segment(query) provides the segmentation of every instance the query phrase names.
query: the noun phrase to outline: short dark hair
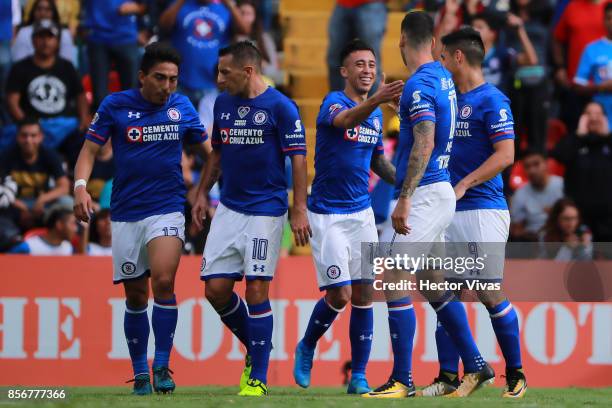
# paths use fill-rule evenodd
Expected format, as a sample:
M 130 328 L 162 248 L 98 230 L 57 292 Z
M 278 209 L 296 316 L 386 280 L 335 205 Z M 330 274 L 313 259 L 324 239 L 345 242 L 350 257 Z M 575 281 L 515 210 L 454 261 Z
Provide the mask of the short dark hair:
M 159 63 L 168 62 L 179 66 L 181 61 L 181 56 L 170 44 L 163 42 L 154 42 L 146 47 L 140 66 L 140 70 L 146 74 L 149 72 L 152 67 Z
M 355 38 L 346 44 L 342 50 L 340 54 L 340 58 L 341 64 L 344 64 L 345 59 L 351 54 L 357 51 L 370 51 L 376 59 L 376 54 L 373 48 L 365 42 L 358 38 Z
M 36 125 L 42 130 L 41 127 L 39 119 L 35 117 L 31 116 L 26 116 L 26 117 L 17 123 L 17 127 L 18 131 L 25 126 Z
M 481 20 L 485 22 L 490 29 L 494 31 L 498 31 L 502 28 L 502 24 L 499 17 L 490 12 L 483 11 L 474 15 L 470 20 L 470 22 L 477 20 Z
M 529 157 L 536 156 L 538 156 L 545 160 L 547 159 L 547 156 L 545 152 L 540 149 L 531 147 L 533 148 L 527 148 L 523 153 L 521 156 L 521 159 L 524 160 Z
M 250 63 L 254 64 L 258 71 L 261 71 L 262 57 L 261 53 L 257 47 L 250 41 L 240 41 L 219 50 L 219 57 L 231 55 L 236 63 L 243 65 Z
M 606 14 L 611 11 L 612 11 L 612 1 L 609 2 L 605 5 L 604 14 Z
M 485 56 L 485 48 L 479 32 L 468 26 L 463 26 L 457 30 L 446 35 L 441 40 L 443 45 L 450 51 L 460 50 L 465 56 L 470 66 L 480 66 Z
M 73 213 L 70 209 L 61 208 L 57 209 L 51 211 L 45 222 L 44 226 L 48 229 L 53 229 L 58 221 L 61 221 Z
M 406 14 L 401 24 L 401 32 L 406 34 L 409 43 L 413 47 L 417 48 L 430 42 L 433 37 L 434 31 L 434 22 L 431 16 L 427 12 L 421 11 L 411 11 Z

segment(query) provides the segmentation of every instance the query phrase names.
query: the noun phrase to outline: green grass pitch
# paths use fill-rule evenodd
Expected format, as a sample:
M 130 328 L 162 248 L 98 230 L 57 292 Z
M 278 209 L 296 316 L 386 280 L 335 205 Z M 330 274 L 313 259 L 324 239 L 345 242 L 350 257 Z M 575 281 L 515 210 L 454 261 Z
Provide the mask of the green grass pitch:
M 421 398 L 394 400 L 367 400 L 357 396 L 347 396 L 342 388 L 313 388 L 306 390 L 284 387 L 272 387 L 270 396 L 263 398 L 237 397 L 237 387 L 219 387 L 211 386 L 178 388 L 173 395 L 157 395 L 138 397 L 129 395 L 130 388 L 126 386 L 109 388 L 87 387 L 67 388 L 69 399 L 63 402 L 35 401 L 22 402 L 2 400 L 0 406 L 39 407 L 117 408 L 130 407 L 198 408 L 205 407 L 279 407 L 347 408 L 360 407 L 405 407 L 409 405 L 416 407 L 446 407 L 495 408 L 499 406 L 526 407 L 612 407 L 612 388 L 589 389 L 585 388 L 543 389 L 530 389 L 522 400 L 507 400 L 500 397 L 501 389 L 492 387 L 481 390 L 469 398 L 463 399 Z

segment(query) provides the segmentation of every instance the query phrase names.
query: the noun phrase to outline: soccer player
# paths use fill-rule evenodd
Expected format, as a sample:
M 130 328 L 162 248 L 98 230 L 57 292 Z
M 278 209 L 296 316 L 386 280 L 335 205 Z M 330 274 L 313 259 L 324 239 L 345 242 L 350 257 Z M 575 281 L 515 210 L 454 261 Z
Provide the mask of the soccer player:
M 449 170 L 457 199 L 456 213 L 446 232 L 446 241 L 461 243 L 456 245 L 478 245 L 482 243 L 500 243 L 490 249 L 495 253 L 503 249 L 508 237 L 510 220 L 507 203 L 504 196 L 501 172 L 514 162 L 514 126 L 509 99 L 493 85 L 485 82 L 481 66 L 485 54 L 483 42 L 478 32 L 467 26 L 442 38 L 443 48 L 441 58 L 445 67 L 451 72 L 458 91 L 458 118 Z M 479 299 L 488 309 L 494 331 L 506 362 L 506 388 L 503 393 L 504 397 L 516 398 L 524 396 L 526 389 L 526 380 L 522 369 L 517 315 L 511 304 L 501 290 L 476 290 Z M 459 355 L 444 328 L 439 324 L 436 331 L 437 346 L 440 365 L 440 373 L 433 383 L 422 391 L 423 396 L 444 395 L 453 392 L 459 385 L 457 379 Z M 476 278 L 483 282 L 500 282 L 503 275 L 503 262 L 499 265 L 487 264 L 487 268 L 478 273 L 453 274 L 447 278 L 460 279 Z M 477 253 L 484 254 L 487 248 L 477 248 Z
M 317 120 L 317 132 L 315 162 L 316 173 L 308 206 L 308 217 L 313 230 L 312 247 L 320 290 L 327 292 L 315 306 L 303 338 L 298 344 L 295 353 L 294 377 L 297 384 L 305 388 L 310 385 L 310 377 L 316 343 L 350 300 L 352 306 L 349 332 L 352 354 L 352 374 L 348 389 L 348 394 L 363 394 L 370 391 L 365 374 L 373 337 L 372 283 L 373 275 L 361 269 L 362 243 L 377 242 L 378 238 L 368 190 L 369 168 L 390 184 L 395 184 L 395 168 L 384 156 L 382 140 L 382 113 L 378 105 L 392 102 L 402 95 L 403 80 L 385 84 L 383 80 L 376 93 L 368 99 L 368 94 L 376 80 L 376 57 L 372 48 L 360 40 L 354 40 L 345 46 L 341 54 L 342 66 L 339 71 L 346 81 L 344 91 L 330 92 L 323 101 Z
M 153 388 L 158 392 L 172 392 L 176 386 L 170 375 L 169 362 L 177 320 L 177 303 L 174 291 L 174 281 L 184 241 L 184 207 L 186 191 L 181 170 L 181 159 L 183 143 L 195 144 L 205 156 L 210 149 L 206 133 L 191 103 L 185 96 L 174 93 L 177 83 L 180 57 L 174 49 L 161 43 L 153 43 L 146 48 L 138 75 L 142 87 L 109 95 L 104 99 L 92 121 L 75 167 L 75 214 L 80 221 L 88 222 L 92 212 L 92 200 L 86 189 L 98 150 L 111 138 L 115 161 L 115 173 L 111 200 L 112 248 L 114 283 L 123 283 L 126 297 L 124 328 L 134 372 L 134 394 L 143 395 L 151 393 L 147 348 L 149 329 L 147 310 L 149 294 L 149 275 L 154 298 L 152 325 L 155 341 L 155 356 L 153 362 Z
M 456 107 L 456 96 L 451 74 L 438 62 L 434 62 L 432 52 L 435 42 L 433 35 L 433 19 L 424 12 L 409 12 L 402 21 L 400 46 L 402 55 L 409 74 L 400 102 L 400 138 L 397 153 L 397 170 L 392 219 L 393 230 L 384 231 L 380 241 L 403 244 L 403 249 L 390 248 L 397 253 L 401 251 L 412 256 L 428 255 L 435 251 L 436 243 L 444 241 L 444 232 L 452 220 L 455 209 L 455 195 L 450 182 L 448 166 L 455 127 Z M 389 325 L 394 359 L 393 370 L 388 382 L 363 397 L 374 398 L 395 398 L 415 396 L 411 370 L 412 348 L 415 329 L 415 314 L 409 297 L 395 297 L 386 293 L 389 317 Z M 495 376 L 492 370 L 482 358 L 472 337 L 464 308 L 460 302 L 454 300 L 452 291 L 432 291 L 422 292 L 437 313 L 438 319 L 450 335 L 462 358 L 466 373 L 462 390 L 467 394 Z M 417 280 L 441 283 L 445 280 L 442 271 L 416 270 Z
M 297 107 L 294 102 L 266 84 L 261 75 L 261 54 L 253 44 L 244 40 L 220 50 L 218 84 L 224 92 L 215 101 L 212 142 L 213 153 L 202 174 L 196 201 L 192 210 L 194 222 L 200 229 L 207 206 L 206 195 L 222 171 L 223 176 L 220 203 L 213 218 L 202 261 L 201 277 L 205 282 L 205 295 L 225 324 L 245 346 L 247 351 L 247 363 L 241 379 L 240 396 L 267 396 L 267 372 L 270 354 L 273 323 L 272 311 L 268 295 L 270 282 L 273 278 L 280 250 L 283 227 L 287 218 L 288 202 L 285 172 L 285 156 L 291 157 L 293 177 L 294 205 L 291 215 L 291 225 L 297 245 L 305 245 L 312 235 L 306 213 L 307 173 L 305 137 Z M 233 290 L 235 281 L 243 279 L 246 275 L 246 304 Z

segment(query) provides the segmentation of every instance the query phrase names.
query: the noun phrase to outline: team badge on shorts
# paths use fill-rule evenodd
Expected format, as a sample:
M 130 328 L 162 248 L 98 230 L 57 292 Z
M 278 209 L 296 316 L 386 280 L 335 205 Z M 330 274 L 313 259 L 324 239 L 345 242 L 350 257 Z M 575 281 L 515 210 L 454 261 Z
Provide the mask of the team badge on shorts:
M 131 275 L 135 273 L 136 271 L 136 266 L 134 263 L 130 262 L 126 262 L 122 264 L 121 269 L 122 273 L 125 275 Z
M 460 115 L 461 119 L 465 119 L 469 118 L 472 112 L 472 107 L 469 105 L 465 105 L 461 110 Z
M 181 117 L 181 114 L 179 110 L 175 108 L 169 108 L 167 112 L 168 118 L 172 121 L 176 122 L 180 121 Z
M 341 268 L 336 265 L 331 265 L 327 270 L 327 276 L 331 279 L 336 279 L 340 277 L 341 273 Z
M 257 111 L 253 116 L 253 122 L 257 125 L 261 125 L 265 123 L 267 119 L 267 116 L 265 112 L 260 110 L 261 111 Z

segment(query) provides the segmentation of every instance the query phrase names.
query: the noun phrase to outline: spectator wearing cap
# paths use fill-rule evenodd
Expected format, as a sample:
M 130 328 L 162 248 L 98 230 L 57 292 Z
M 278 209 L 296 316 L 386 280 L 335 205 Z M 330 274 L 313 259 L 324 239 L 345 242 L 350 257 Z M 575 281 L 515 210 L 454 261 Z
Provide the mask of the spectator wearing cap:
M 538 240 L 538 233 L 547 220 L 550 209 L 556 201 L 563 197 L 563 179 L 557 175 L 550 175 L 545 155 L 538 151 L 532 150 L 525 153 L 522 160 L 523 167 L 529 182 L 517 190 L 512 198 L 510 205 L 511 222 L 510 231 L 513 240 L 533 242 Z
M 57 55 L 59 44 L 60 27 L 51 20 L 40 20 L 33 25 L 32 40 L 34 47 L 34 55 L 17 62 L 11 69 L 6 87 L 8 109 L 13 119 L 18 122 L 27 117 L 33 117 L 41 119 L 41 125 L 45 134 L 45 147 L 57 148 L 69 136 L 87 129 L 89 122 L 89 108 L 79 76 L 71 62 Z
M 588 44 L 606 35 L 604 27 L 604 8 L 607 1 L 601 0 L 572 0 L 564 10 L 554 30 L 552 45 L 552 53 L 555 70 L 554 78 L 561 90 L 560 101 L 560 116 L 569 129 L 575 129 L 580 115 L 588 99 L 575 92 L 572 88 L 572 83 L 577 71 L 579 61 L 583 51 Z
M 592 231 L 594 240 L 598 242 L 612 242 L 612 190 L 609 186 L 612 179 L 612 139 L 607 119 L 601 105 L 596 102 L 591 102 L 586 107 L 579 121 L 579 125 L 575 133 L 561 140 L 550 155 L 566 166 L 565 179 L 565 194 L 575 201 L 582 214 L 582 218 Z
M 343 64 L 339 57 L 343 48 L 352 39 L 359 38 L 372 47 L 377 61 L 377 82 L 381 77 L 382 68 L 381 59 L 381 46 L 387 24 L 387 11 L 386 2 L 382 0 L 337 0 L 329 21 L 328 31 L 329 41 L 327 52 L 327 63 L 330 91 L 340 91 L 344 89 L 344 80 L 341 75 L 339 67 Z
M 59 27 L 61 27 L 59 13 L 54 1 L 50 0 L 35 0 L 32 6 L 32 11 L 24 22 L 24 25 L 19 28 L 15 39 L 11 48 L 12 57 L 15 62 L 30 56 L 34 54 L 34 50 L 32 39 L 33 28 L 35 23 L 44 20 L 51 20 Z M 61 28 L 59 36 L 60 40 L 59 55 L 63 58 L 73 63 L 73 65 L 77 66 L 77 50 L 75 46 L 71 32 L 68 28 Z
M 210 131 L 213 123 L 213 106 L 218 93 L 216 80 L 217 76 L 218 50 L 230 44 L 233 36 L 237 34 L 245 34 L 249 33 L 249 27 L 243 20 L 241 12 L 232 0 L 215 1 L 211 0 L 177 0 L 161 14 L 159 21 L 159 27 L 170 36 L 173 46 L 178 50 L 182 57 L 182 62 L 179 74 L 179 91 L 188 97 L 198 112 L 203 125 Z
M 607 32 L 606 36 L 587 45 L 582 54 L 577 70 L 576 74 L 573 80 L 577 91 L 592 97 L 594 101 L 598 102 L 604 107 L 607 118 L 612 117 L 612 3 L 608 3 L 605 8 L 604 19 L 604 24 Z
M 112 62 L 118 74 L 122 90 L 130 89 L 137 86 L 137 77 L 140 55 L 138 41 L 138 30 L 137 17 L 142 15 L 148 10 L 144 0 L 88 0 L 86 4 L 86 14 L 85 27 L 87 31 L 87 52 L 92 85 L 94 110 L 108 93 L 108 78 Z
M 0 174 L 10 175 L 17 185 L 17 193 L 11 208 L 15 214 L 15 219 L 19 220 L 22 226 L 29 229 L 43 213 L 45 207 L 62 197 L 69 195 L 70 183 L 65 173 L 60 157 L 51 149 L 42 146 L 43 136 L 40 125 L 36 120 L 29 118 L 21 122 L 18 129 L 16 141 L 16 146 L 0 154 Z
M 71 208 L 63 204 L 55 205 L 45 212 L 44 221 L 44 225 L 47 229 L 44 233 L 27 238 L 23 243 L 12 248 L 8 253 L 19 254 L 28 254 L 36 256 L 68 256 L 73 255 L 74 251 L 71 241 L 77 232 L 77 224 L 76 219 Z

